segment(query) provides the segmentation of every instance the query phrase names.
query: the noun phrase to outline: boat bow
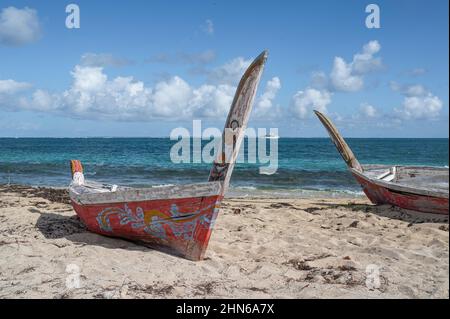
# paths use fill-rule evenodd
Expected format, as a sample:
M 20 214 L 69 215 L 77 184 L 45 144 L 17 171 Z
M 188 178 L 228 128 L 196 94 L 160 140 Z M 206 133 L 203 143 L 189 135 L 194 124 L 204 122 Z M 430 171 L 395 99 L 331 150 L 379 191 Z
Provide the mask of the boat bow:
M 269 52 L 265 50 L 256 58 L 248 68 L 242 77 L 237 88 L 222 134 L 222 152 L 219 153 L 211 169 L 209 177 L 209 181 L 221 181 L 223 184 L 223 194 L 227 190 L 236 159 L 242 142 L 252 108 L 257 89 Z
M 363 168 L 344 139 L 329 118 L 320 112 L 315 109 L 315 113 L 327 130 L 334 144 L 349 168 L 352 168 L 362 173 Z

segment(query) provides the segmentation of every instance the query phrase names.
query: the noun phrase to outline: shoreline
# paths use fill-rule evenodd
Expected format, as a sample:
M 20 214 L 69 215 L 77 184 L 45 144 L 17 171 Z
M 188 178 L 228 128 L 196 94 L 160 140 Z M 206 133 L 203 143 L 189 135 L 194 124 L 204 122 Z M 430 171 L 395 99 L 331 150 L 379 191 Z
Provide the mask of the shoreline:
M 385 206 L 374 206 L 365 198 L 225 198 L 204 260 L 199 262 L 188 261 L 126 240 L 101 236 L 88 231 L 68 203 L 67 190 L 13 185 L 6 187 L 0 184 L 0 298 L 256 298 L 449 298 L 449 241 L 448 216 L 424 214 Z M 66 286 L 72 268 L 79 270 L 80 288 Z M 373 273 L 378 275 L 373 282 Z
M 254 187 L 240 186 L 235 187 L 231 186 L 224 198 L 231 199 L 243 199 L 248 198 L 259 199 L 297 199 L 320 198 L 332 198 L 355 199 L 362 199 L 366 197 L 362 190 L 358 191 L 352 190 L 325 190 L 303 189 L 258 189 Z M 20 189 L 32 189 L 39 190 L 42 192 L 46 192 L 50 194 L 53 190 L 60 191 L 68 189 L 68 186 L 51 186 L 45 185 L 45 186 L 21 184 L 12 184 L 0 183 L 0 188 L 10 188 L 11 190 Z M 158 185 L 153 187 L 161 187 L 167 185 Z M 147 187 L 152 189 L 152 185 Z

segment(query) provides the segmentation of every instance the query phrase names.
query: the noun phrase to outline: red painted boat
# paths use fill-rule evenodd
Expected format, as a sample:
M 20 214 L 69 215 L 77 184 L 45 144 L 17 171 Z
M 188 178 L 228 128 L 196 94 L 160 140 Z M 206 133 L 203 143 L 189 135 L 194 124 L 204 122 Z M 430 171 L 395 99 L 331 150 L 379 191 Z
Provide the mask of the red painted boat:
M 349 169 L 360 185 L 362 186 L 363 190 L 372 203 L 377 204 L 389 204 L 406 209 L 427 213 L 444 214 L 449 215 L 449 169 L 442 167 L 414 166 L 364 165 L 360 164 L 351 150 L 330 119 L 320 112 L 314 111 L 327 130 L 336 147 L 346 163 Z
M 85 180 L 80 160 L 71 160 L 72 180 L 69 189 L 72 204 L 77 214 L 90 231 L 104 235 L 118 237 L 140 242 L 192 260 L 199 260 L 203 259 L 219 210 L 221 202 L 228 187 L 230 179 L 247 124 L 257 89 L 267 56 L 266 50 L 257 57 L 245 72 L 237 88 L 227 119 L 222 136 L 222 152 L 215 161 L 211 170 L 208 182 L 192 184 L 149 188 L 132 188 L 101 184 Z

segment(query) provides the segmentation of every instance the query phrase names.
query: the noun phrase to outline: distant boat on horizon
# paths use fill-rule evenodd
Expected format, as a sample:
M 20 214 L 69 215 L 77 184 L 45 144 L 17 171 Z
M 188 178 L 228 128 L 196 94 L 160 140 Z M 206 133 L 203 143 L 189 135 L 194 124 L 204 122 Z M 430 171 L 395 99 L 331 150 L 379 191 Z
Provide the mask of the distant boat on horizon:
M 279 139 L 279 136 L 277 135 L 271 134 L 267 134 L 263 136 L 264 138 L 269 139 Z

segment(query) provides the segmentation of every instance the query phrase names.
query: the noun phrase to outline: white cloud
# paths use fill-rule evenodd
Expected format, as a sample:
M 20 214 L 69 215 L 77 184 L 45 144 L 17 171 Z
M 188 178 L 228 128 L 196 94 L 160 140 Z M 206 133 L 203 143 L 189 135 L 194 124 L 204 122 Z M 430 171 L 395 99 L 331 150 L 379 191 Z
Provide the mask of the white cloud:
M 371 41 L 364 45 L 361 53 L 355 54 L 351 63 L 346 63 L 344 59 L 340 57 L 335 57 L 333 67 L 330 76 L 332 87 L 333 90 L 348 92 L 353 92 L 361 90 L 364 84 L 364 80 L 363 75 L 381 68 L 382 66 L 381 59 L 373 56 L 380 51 L 381 47 L 378 41 Z
M 134 80 L 133 77 L 119 77 L 109 80 L 102 68 L 96 67 L 88 67 L 76 66 L 71 74 L 73 78 L 72 86 L 67 90 L 60 94 L 58 98 L 53 100 L 57 104 L 52 108 L 57 111 L 66 112 L 73 116 L 83 118 L 103 118 L 117 120 L 147 120 L 150 116 L 150 106 L 152 106 L 152 89 L 145 87 L 143 82 Z
M 407 87 L 405 93 L 403 93 L 407 96 L 423 96 L 427 94 L 427 91 L 424 86 L 420 85 L 412 85 Z
M 208 19 L 207 19 L 202 27 L 202 29 L 205 33 L 209 35 L 213 35 L 214 33 L 214 25 L 212 20 Z
M 181 78 L 177 76 L 161 81 L 150 87 L 132 77 L 122 77 L 108 78 L 102 67 L 95 67 L 76 65 L 71 73 L 72 83 L 68 89 L 59 93 L 51 93 L 42 89 L 35 90 L 30 96 L 17 94 L 20 89 L 30 87 L 11 80 L 4 80 L 0 82 L 0 90 L 11 93 L 7 100 L 0 95 L 0 106 L 9 110 L 28 110 L 53 113 L 77 118 L 96 119 L 106 119 L 124 121 L 147 121 L 158 118 L 181 119 L 190 119 L 194 117 L 225 117 L 234 97 L 236 86 L 225 83 L 217 84 L 204 84 L 194 88 Z M 279 79 L 275 78 L 269 81 L 264 100 L 272 100 L 279 85 Z M 235 71 L 226 66 L 220 70 Z
M 177 75 L 167 80 L 158 82 L 153 88 L 145 86 L 143 82 L 135 80 L 131 77 L 118 77 L 110 81 L 100 68 L 84 68 L 77 66 L 72 74 L 74 78 L 72 87 L 64 93 L 63 108 L 80 117 L 93 117 L 108 118 L 116 120 L 149 120 L 155 118 L 162 118 L 185 119 L 195 116 L 206 117 L 222 117 L 226 115 L 231 104 L 236 88 L 227 84 L 213 85 L 204 84 L 195 89 Z
M 426 96 L 417 96 L 405 97 L 402 104 L 402 108 L 396 108 L 395 111 L 401 118 L 406 119 L 433 119 L 438 117 L 442 108 L 443 104 L 439 97 L 435 96 L 429 92 Z
M 11 79 L 6 79 L 8 80 L 0 80 L 0 94 L 14 94 L 20 91 L 25 90 L 31 87 L 31 84 L 24 82 L 18 82 Z
M 378 116 L 378 110 L 373 106 L 367 103 L 362 103 L 360 106 L 359 113 L 360 117 L 367 118 L 374 118 Z
M 333 68 L 330 74 L 330 78 L 334 89 L 338 91 L 354 92 L 358 91 L 362 88 L 364 83 L 362 77 L 358 75 L 352 75 L 353 71 L 351 65 L 347 64 L 342 58 L 336 57 L 334 61 Z
M 24 45 L 38 40 L 41 34 L 41 28 L 37 12 L 36 10 L 26 7 L 23 9 L 19 9 L 12 7 L 4 8 L 0 13 L 0 42 L 6 45 L 17 46 Z
M 240 79 L 242 75 L 251 63 L 253 61 L 249 59 L 248 60 L 241 57 L 237 57 L 229 62 L 208 72 L 208 80 L 211 82 L 220 84 L 237 85 L 237 83 Z
M 325 90 L 319 90 L 312 88 L 308 88 L 303 91 L 298 91 L 293 97 L 291 104 L 290 109 L 293 115 L 299 119 L 304 119 L 310 116 L 313 110 L 317 110 L 321 112 L 327 112 L 327 105 L 331 103 L 331 93 Z
M 156 85 L 153 93 L 151 99 L 153 106 L 153 114 L 157 116 L 168 117 L 172 116 L 177 117 L 189 111 L 189 106 L 187 102 L 192 99 L 192 90 L 188 83 L 176 76 L 166 81 L 160 82 Z
M 391 89 L 400 93 L 404 96 L 402 106 L 394 109 L 395 114 L 402 119 L 434 119 L 438 117 L 443 106 L 443 103 L 440 98 L 436 96 L 429 91 L 422 85 L 418 84 L 410 85 L 401 85 L 395 82 L 391 82 Z
M 206 117 L 222 117 L 227 114 L 233 99 L 235 93 L 236 87 L 225 84 L 220 85 L 216 86 L 207 84 L 201 86 L 193 91 L 193 98 L 189 104 L 194 109 L 193 113 L 195 116 Z
M 192 86 L 179 76 L 174 76 L 158 82 L 151 86 L 130 76 L 109 77 L 102 66 L 92 66 L 100 63 L 77 64 L 70 73 L 72 80 L 71 85 L 65 90 L 61 92 L 52 92 L 41 89 L 24 92 L 20 92 L 32 86 L 27 83 L 10 80 L 0 80 L 0 108 L 12 111 L 24 110 L 57 114 L 74 118 L 93 119 L 104 119 L 120 121 L 149 121 L 160 118 L 178 120 L 192 119 L 193 117 L 206 118 L 224 118 L 228 112 L 236 90 L 237 82 L 251 61 L 241 58 L 237 58 L 210 71 L 206 76 L 212 81 L 198 86 Z M 279 77 L 275 77 L 267 82 L 265 91 L 256 101 L 261 111 L 268 112 L 272 107 L 276 95 L 281 86 Z
M 202 52 L 196 53 L 182 53 L 178 54 L 180 60 L 183 62 L 191 64 L 206 64 L 211 62 L 216 58 L 216 54 L 215 51 L 211 50 L 207 50 Z
M 329 85 L 329 80 L 327 76 L 324 72 L 320 71 L 313 71 L 311 77 L 311 87 L 322 90 L 325 89 L 329 90 L 328 89 Z
M 113 66 L 117 67 L 129 65 L 132 62 L 126 59 L 116 57 L 111 54 L 107 53 L 102 53 L 98 54 L 94 53 L 85 53 L 81 58 L 81 63 L 79 63 L 83 66 L 96 67 L 100 67 Z
M 353 92 L 360 91 L 364 85 L 364 76 L 369 73 L 379 69 L 382 67 L 381 59 L 375 56 L 382 48 L 377 40 L 369 42 L 363 46 L 362 51 L 355 54 L 351 62 L 347 63 L 342 57 L 335 57 L 331 71 L 328 76 L 324 71 L 317 71 L 313 72 L 309 86 L 304 91 L 299 91 L 293 96 L 290 108 L 291 112 L 298 118 L 304 119 L 311 116 L 313 108 L 326 112 L 327 106 L 331 103 L 331 99 L 334 92 Z
M 379 69 L 383 66 L 380 58 L 373 56 L 380 51 L 381 47 L 378 41 L 374 40 L 376 41 L 371 41 L 363 46 L 362 53 L 355 54 L 352 63 L 352 69 L 355 74 L 365 74 Z
M 32 85 L 28 83 L 24 82 L 18 82 L 11 79 L 5 80 L 0 80 L 0 107 L 10 111 L 14 111 L 21 108 L 26 107 L 26 99 L 19 95 L 25 91 L 26 91 L 32 87 Z
M 392 90 L 400 93 L 403 95 L 411 97 L 414 96 L 423 96 L 427 94 L 428 92 L 426 88 L 422 85 L 418 84 L 408 85 L 404 85 L 398 84 L 398 83 L 394 81 L 390 83 L 390 86 Z
M 71 73 L 74 79 L 73 89 L 77 91 L 101 91 L 107 80 L 107 76 L 103 72 L 103 68 L 99 67 L 83 67 L 77 65 L 72 73 Z
M 147 62 L 154 63 L 165 63 L 170 64 L 181 63 L 199 65 L 207 64 L 215 60 L 216 56 L 215 51 L 211 50 L 205 50 L 207 51 L 198 52 L 194 53 L 180 52 L 174 55 L 166 53 L 162 53 L 157 55 L 152 56 L 151 58 L 147 59 Z
M 407 71 L 406 74 L 410 76 L 415 77 L 423 75 L 427 73 L 428 72 L 427 69 L 423 68 L 414 68 L 414 69 Z
M 32 103 L 29 103 L 27 107 L 28 108 L 32 110 L 46 111 L 50 111 L 59 103 L 56 103 L 57 96 L 53 96 L 49 93 L 43 90 L 37 89 L 32 95 Z
M 278 92 L 281 87 L 281 82 L 278 77 L 274 77 L 268 81 L 266 85 L 265 90 L 261 96 L 257 100 L 253 114 L 257 117 L 274 115 L 274 112 L 278 112 L 273 110 L 273 102 Z

